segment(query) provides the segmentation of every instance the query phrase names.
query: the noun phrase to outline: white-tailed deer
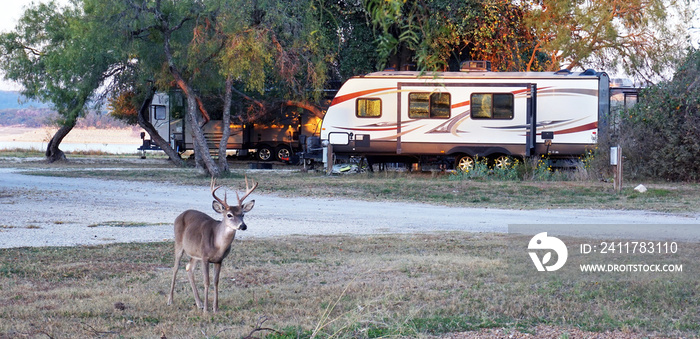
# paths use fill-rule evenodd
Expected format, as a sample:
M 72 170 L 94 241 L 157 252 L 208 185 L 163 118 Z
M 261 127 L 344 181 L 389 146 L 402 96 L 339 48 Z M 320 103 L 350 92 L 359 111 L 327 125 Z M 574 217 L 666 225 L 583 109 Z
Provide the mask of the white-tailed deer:
M 214 294 L 213 313 L 218 311 L 218 290 L 219 276 L 223 259 L 228 255 L 237 230 L 246 230 L 248 226 L 243 222 L 244 214 L 250 211 L 254 206 L 254 199 L 244 204 L 243 202 L 257 187 L 258 183 L 254 182 L 252 188 L 248 186 L 248 181 L 246 176 L 246 192 L 241 199 L 236 191 L 238 205 L 228 206 L 226 199 L 226 193 L 223 201 L 214 193 L 222 186 L 216 186 L 215 179 L 211 180 L 211 192 L 214 199 L 212 206 L 215 211 L 223 215 L 223 220 L 217 221 L 206 214 L 195 210 L 188 210 L 180 214 L 175 220 L 174 226 L 175 242 L 175 261 L 170 292 L 167 304 L 172 305 L 176 277 L 182 255 L 186 253 L 191 258 L 186 267 L 189 281 L 193 291 L 197 307 L 202 308 L 204 312 L 208 312 L 208 295 L 210 282 L 209 277 L 209 263 L 214 264 Z M 204 303 L 202 304 L 194 278 L 194 270 L 197 262 L 201 262 L 204 282 Z

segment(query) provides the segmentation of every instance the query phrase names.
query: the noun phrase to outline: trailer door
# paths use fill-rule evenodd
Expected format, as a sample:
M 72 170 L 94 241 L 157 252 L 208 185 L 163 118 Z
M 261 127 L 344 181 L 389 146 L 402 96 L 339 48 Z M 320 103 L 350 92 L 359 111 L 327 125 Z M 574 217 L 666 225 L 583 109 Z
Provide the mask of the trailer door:
M 160 136 L 170 142 L 171 133 L 170 128 L 170 120 L 169 97 L 167 93 L 155 93 L 151 103 L 149 115 L 150 121 Z

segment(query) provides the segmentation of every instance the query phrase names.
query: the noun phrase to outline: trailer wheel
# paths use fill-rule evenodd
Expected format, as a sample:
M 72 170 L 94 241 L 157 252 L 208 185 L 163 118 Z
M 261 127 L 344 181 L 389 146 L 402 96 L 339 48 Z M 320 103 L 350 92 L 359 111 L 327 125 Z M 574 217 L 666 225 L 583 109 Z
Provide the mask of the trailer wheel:
M 467 171 L 474 167 L 475 163 L 474 158 L 468 155 L 458 155 L 455 161 L 455 169 L 463 171 Z
M 513 164 L 513 159 L 510 157 L 505 155 L 501 155 L 496 157 L 493 159 L 493 168 L 502 169 L 510 168 Z
M 290 159 L 291 155 L 291 150 L 288 145 L 287 147 L 286 145 L 282 145 L 276 148 L 276 156 L 278 160 L 283 161 L 287 161 Z
M 266 145 L 262 145 L 258 147 L 257 154 L 257 158 L 262 161 L 268 161 L 272 160 L 273 153 L 271 147 L 270 147 Z

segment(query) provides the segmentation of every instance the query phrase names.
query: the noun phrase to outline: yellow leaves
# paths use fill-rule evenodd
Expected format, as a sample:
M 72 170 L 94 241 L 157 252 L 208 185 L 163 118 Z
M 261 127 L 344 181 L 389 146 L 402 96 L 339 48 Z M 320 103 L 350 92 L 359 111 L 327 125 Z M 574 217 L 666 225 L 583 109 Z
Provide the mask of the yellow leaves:
M 270 51 L 275 49 L 270 46 L 271 43 L 266 30 L 252 29 L 248 29 L 234 34 L 230 34 L 229 42 L 220 59 L 222 66 L 222 73 L 244 83 L 247 90 L 253 90 L 262 93 L 264 89 L 266 74 L 265 69 L 272 65 L 274 58 Z

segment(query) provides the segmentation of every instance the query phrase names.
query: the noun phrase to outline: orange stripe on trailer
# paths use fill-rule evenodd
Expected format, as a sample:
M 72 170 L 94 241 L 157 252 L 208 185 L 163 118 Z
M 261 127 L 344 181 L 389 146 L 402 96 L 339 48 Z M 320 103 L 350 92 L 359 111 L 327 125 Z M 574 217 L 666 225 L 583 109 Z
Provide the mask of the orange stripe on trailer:
M 470 100 L 468 100 L 463 102 L 457 103 L 456 103 L 451 106 L 452 108 L 453 109 L 461 107 L 468 106 L 470 105 Z
M 385 128 L 366 128 L 358 127 L 354 128 L 348 127 L 340 127 L 334 126 L 334 128 L 341 129 L 341 130 L 358 131 L 388 131 L 397 130 L 397 126 Z
M 362 96 L 388 90 L 397 89 L 394 87 L 387 87 L 389 88 L 384 88 L 365 90 L 363 91 L 355 92 L 335 97 L 332 101 L 331 106 Z

